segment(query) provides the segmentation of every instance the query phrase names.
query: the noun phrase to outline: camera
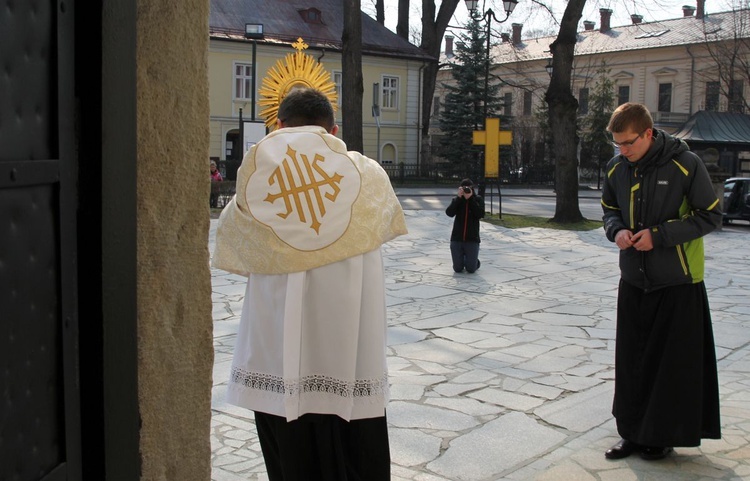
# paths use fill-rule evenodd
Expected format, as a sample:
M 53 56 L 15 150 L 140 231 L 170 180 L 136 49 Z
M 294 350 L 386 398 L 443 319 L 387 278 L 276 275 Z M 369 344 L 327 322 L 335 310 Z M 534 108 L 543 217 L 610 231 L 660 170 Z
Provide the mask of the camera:
M 470 193 L 471 191 L 471 187 L 467 186 L 463 186 L 462 188 L 465 193 Z

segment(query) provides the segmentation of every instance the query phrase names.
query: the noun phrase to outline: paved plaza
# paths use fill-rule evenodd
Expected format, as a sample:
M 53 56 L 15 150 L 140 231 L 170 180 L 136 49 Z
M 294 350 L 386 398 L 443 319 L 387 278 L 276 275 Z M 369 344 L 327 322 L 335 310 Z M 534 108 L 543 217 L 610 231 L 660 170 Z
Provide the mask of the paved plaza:
M 384 245 L 389 322 L 388 347 L 391 400 L 387 408 L 393 480 L 437 481 L 532 480 L 567 481 L 750 480 L 750 239 L 747 232 L 718 231 L 706 237 L 706 281 L 712 310 L 720 379 L 723 439 L 704 441 L 700 448 L 679 448 L 665 460 L 645 462 L 636 455 L 621 461 L 607 461 L 602 453 L 619 439 L 611 413 L 614 369 L 615 305 L 618 279 L 617 252 L 601 230 L 576 232 L 536 228 L 513 230 L 482 223 L 481 268 L 474 274 L 454 274 L 450 265 L 449 237 L 452 220 L 441 210 L 406 210 L 409 234 Z M 212 268 L 215 361 L 212 424 L 212 481 L 267 480 L 251 412 L 225 403 L 225 392 L 244 294 L 245 278 Z M 212 253 L 217 220 L 212 220 L 208 246 Z

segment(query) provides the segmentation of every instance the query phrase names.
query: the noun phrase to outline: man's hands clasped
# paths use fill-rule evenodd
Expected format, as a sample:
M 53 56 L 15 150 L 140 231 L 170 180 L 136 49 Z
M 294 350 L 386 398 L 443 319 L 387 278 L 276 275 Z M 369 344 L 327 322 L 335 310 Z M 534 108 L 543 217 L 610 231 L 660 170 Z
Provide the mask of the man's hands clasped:
M 620 249 L 623 250 L 632 247 L 639 251 L 648 251 L 653 249 L 653 241 L 651 233 L 649 229 L 644 229 L 634 234 L 630 230 L 622 229 L 615 235 L 615 242 Z

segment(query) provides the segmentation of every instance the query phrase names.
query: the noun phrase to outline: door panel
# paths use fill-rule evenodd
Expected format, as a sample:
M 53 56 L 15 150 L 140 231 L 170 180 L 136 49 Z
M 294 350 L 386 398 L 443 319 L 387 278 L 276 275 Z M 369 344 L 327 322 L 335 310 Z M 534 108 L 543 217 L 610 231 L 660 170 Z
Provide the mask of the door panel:
M 0 419 L 0 479 L 24 481 L 51 481 L 80 479 L 80 420 L 77 354 L 77 285 L 75 240 L 76 220 L 76 173 L 73 128 L 72 61 L 73 35 L 71 13 L 74 2 L 24 1 L 0 5 L 0 60 L 4 74 L 0 84 L 0 377 L 2 381 Z

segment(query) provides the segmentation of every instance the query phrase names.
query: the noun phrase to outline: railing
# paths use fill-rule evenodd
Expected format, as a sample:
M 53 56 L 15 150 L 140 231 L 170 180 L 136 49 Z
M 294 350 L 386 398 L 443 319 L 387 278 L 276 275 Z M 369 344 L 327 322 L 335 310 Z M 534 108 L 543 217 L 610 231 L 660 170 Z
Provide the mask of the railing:
M 414 164 L 408 164 L 401 163 L 397 164 L 386 164 L 382 166 L 393 183 L 403 184 L 408 182 L 413 183 L 453 184 L 462 179 L 471 176 L 464 172 L 448 172 L 448 169 L 420 167 Z
M 234 181 L 225 181 L 211 182 L 211 196 L 210 203 L 211 207 L 222 208 L 228 203 L 235 194 L 236 182 Z
M 430 168 L 422 167 L 411 164 L 387 164 L 383 166 L 392 183 L 402 185 L 407 183 L 414 184 L 432 184 L 439 185 L 444 184 L 455 185 L 465 178 L 470 178 L 477 182 L 481 182 L 481 176 L 476 171 L 456 170 L 455 166 L 438 164 Z M 554 167 L 532 167 L 515 171 L 506 168 L 502 168 L 501 179 L 503 184 L 517 184 L 550 185 L 554 184 Z
M 417 185 L 458 185 L 463 178 L 472 178 L 476 183 L 481 184 L 482 178 L 474 172 L 457 171 L 454 165 L 440 165 L 429 168 L 408 164 L 387 164 L 382 166 L 388 175 L 392 184 L 402 185 L 406 184 Z M 541 166 L 522 169 L 512 172 L 504 168 L 501 178 L 503 184 L 550 185 L 554 185 L 554 168 Z M 220 182 L 211 182 L 211 206 L 217 208 L 224 208 L 235 194 L 236 182 L 225 180 Z

